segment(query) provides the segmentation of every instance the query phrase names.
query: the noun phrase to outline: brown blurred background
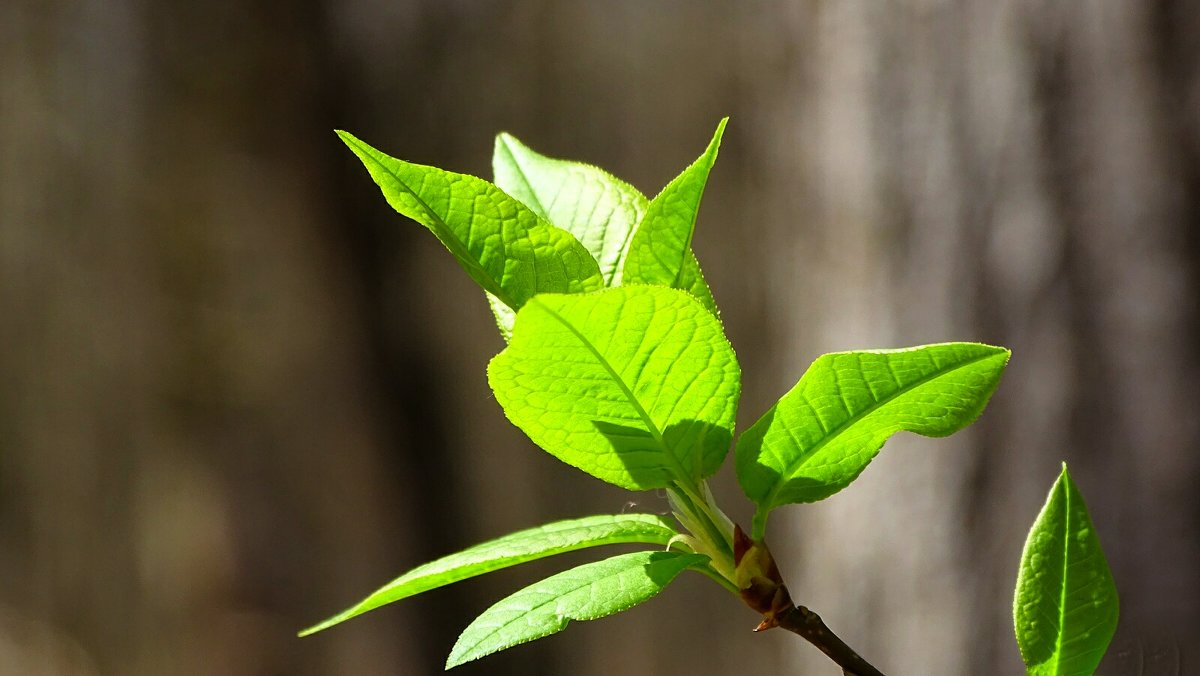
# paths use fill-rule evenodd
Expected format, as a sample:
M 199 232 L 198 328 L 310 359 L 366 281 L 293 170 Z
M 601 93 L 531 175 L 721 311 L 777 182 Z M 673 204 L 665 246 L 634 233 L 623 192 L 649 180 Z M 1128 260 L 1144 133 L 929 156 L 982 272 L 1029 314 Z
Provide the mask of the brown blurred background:
M 1200 667 L 1200 186 L 1200 6 L 1187 0 L 1033 1 L 960 0 L 744 2 L 374 0 L 300 1 L 6 0 L 0 3 L 0 674 L 436 674 L 458 631 L 498 597 L 589 556 L 545 561 L 434 592 L 302 641 L 293 634 L 425 559 L 525 526 L 588 513 L 666 509 L 659 495 L 630 495 L 565 468 L 507 425 L 485 384 L 484 364 L 502 346 L 481 295 L 427 231 L 393 213 L 331 130 L 342 127 L 401 158 L 489 177 L 492 135 L 506 129 L 545 153 L 596 162 L 652 195 L 702 150 L 720 116 L 733 116 L 701 213 L 696 246 L 744 368 L 743 429 L 823 351 L 969 339 L 1007 345 L 1015 352 L 1005 380 L 981 422 L 952 440 L 896 437 L 852 489 L 818 505 L 780 511 L 769 532 L 793 591 L 887 674 L 1009 674 L 1021 670 L 1011 626 L 1011 595 L 1023 538 L 1064 458 L 1085 493 L 1122 595 L 1122 619 L 1102 674 L 1185 674 Z M 686 576 L 647 606 L 462 667 L 461 674 L 629 674 L 838 673 L 819 653 L 791 634 L 752 635 L 753 614 L 701 576 Z M 727 466 L 715 483 L 734 518 L 750 516 Z

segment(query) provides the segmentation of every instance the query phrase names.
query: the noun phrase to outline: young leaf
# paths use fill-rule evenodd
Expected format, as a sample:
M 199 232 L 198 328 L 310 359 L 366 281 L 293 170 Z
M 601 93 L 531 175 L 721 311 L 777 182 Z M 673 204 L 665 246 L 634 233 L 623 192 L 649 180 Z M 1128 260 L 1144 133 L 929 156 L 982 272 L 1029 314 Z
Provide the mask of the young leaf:
M 740 387 L 740 368 L 718 320 L 688 293 L 661 287 L 633 286 L 580 295 L 539 295 L 518 312 L 511 343 L 488 364 L 489 382 L 508 418 L 542 448 L 564 461 L 598 478 L 632 490 L 659 488 L 677 480 L 691 486 L 717 470 L 729 448 Z
M 719 313 L 711 290 L 704 277 L 698 261 L 693 252 L 689 250 L 685 258 L 676 287 L 689 292 L 700 301 L 703 306 L 715 315 Z
M 678 533 L 667 520 L 659 516 L 644 514 L 624 514 L 620 515 L 601 515 L 557 522 L 507 535 L 419 566 L 374 592 L 357 604 L 339 614 L 301 632 L 301 636 L 312 634 L 384 605 L 427 591 L 496 570 L 566 552 L 608 544 L 635 543 L 666 545 Z
M 655 551 L 626 554 L 567 570 L 521 590 L 494 605 L 478 617 L 463 631 L 447 659 L 446 668 L 451 668 L 501 650 L 559 632 L 572 620 L 583 621 L 597 619 L 626 610 L 655 596 L 681 572 L 689 567 L 701 565 L 708 560 L 706 556 L 668 551 Z
M 509 307 L 492 294 L 485 292 L 486 297 L 501 335 L 507 344 L 511 339 L 512 327 L 515 320 L 516 313 Z
M 1041 676 L 1091 675 L 1103 656 L 1116 628 L 1118 617 L 1118 600 L 1116 588 L 1082 496 L 1071 479 L 1064 463 L 1062 472 L 1052 488 L 1046 503 L 1029 533 L 1022 557 L 1014 603 L 1014 620 L 1018 644 L 1029 673 Z
M 402 161 L 378 151 L 347 132 L 339 131 L 339 136 L 360 159 L 394 209 L 425 226 L 445 245 L 474 280 L 510 308 L 518 309 L 535 294 L 545 292 L 578 293 L 602 288 L 605 284 L 596 263 L 585 247 L 570 234 L 544 221 L 525 206 L 488 182 L 478 178 Z
M 715 161 L 728 117 L 720 122 L 706 152 L 661 191 L 651 202 L 630 243 L 623 274 L 625 284 L 651 284 L 689 290 L 699 298 L 711 298 L 711 292 L 705 283 L 691 251 L 692 239 L 701 198 L 711 169 Z
M 582 163 L 551 158 L 537 153 L 509 134 L 501 133 L 496 138 L 493 159 L 493 168 L 496 185 L 551 223 L 574 234 L 593 255 L 608 286 L 619 286 L 626 248 L 634 229 L 646 211 L 648 200 L 635 188 L 599 168 Z
M 907 349 L 826 354 L 815 361 L 797 384 L 738 440 L 736 452 L 737 475 L 745 493 L 759 506 L 755 519 L 755 540 L 761 537 L 767 512 L 781 504 L 821 500 L 841 490 L 858 476 L 892 434 L 904 430 L 928 436 L 946 436 L 968 425 L 980 414 L 997 385 L 1010 353 L 1006 349 L 971 343 L 948 343 Z

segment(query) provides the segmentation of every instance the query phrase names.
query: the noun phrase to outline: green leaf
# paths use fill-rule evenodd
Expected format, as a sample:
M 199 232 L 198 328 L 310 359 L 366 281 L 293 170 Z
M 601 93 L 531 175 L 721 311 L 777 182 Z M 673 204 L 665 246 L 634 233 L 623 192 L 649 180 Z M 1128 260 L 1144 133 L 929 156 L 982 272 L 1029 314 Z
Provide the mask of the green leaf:
M 509 307 L 492 294 L 485 292 L 489 305 L 498 328 L 502 336 L 506 343 L 511 340 L 512 328 L 515 319 L 516 313 Z
M 1029 533 L 1022 556 L 1014 604 L 1015 629 L 1020 651 L 1030 674 L 1041 676 L 1091 675 L 1101 660 L 1115 631 L 1119 612 L 1117 591 L 1083 498 L 1068 473 L 1064 462 L 1062 472 L 1052 488 L 1046 503 Z
M 685 289 L 702 299 L 711 299 L 711 292 L 703 278 L 691 252 L 693 235 L 701 198 L 711 169 L 715 161 L 728 117 L 720 122 L 706 151 L 692 164 L 662 190 L 651 202 L 630 243 L 623 274 L 624 283 L 631 284 L 643 283 Z M 715 305 L 706 304 L 714 312 Z
M 577 293 L 603 288 L 604 282 L 596 263 L 585 247 L 569 233 L 553 226 L 488 182 L 478 178 L 403 161 L 383 154 L 343 130 L 337 134 L 361 160 L 394 209 L 425 226 L 445 245 L 474 280 L 508 307 L 518 309 L 535 294 L 545 292 Z
M 582 621 L 593 620 L 626 610 L 655 596 L 681 572 L 690 567 L 701 565 L 708 560 L 706 556 L 666 551 L 628 553 L 568 570 L 521 590 L 492 606 L 472 622 L 459 637 L 445 665 L 448 669 L 510 647 L 560 632 L 572 620 Z
M 767 512 L 781 504 L 821 500 L 841 490 L 858 476 L 892 434 L 904 430 L 928 436 L 946 436 L 968 425 L 980 414 L 994 390 L 1011 353 L 1003 348 L 970 343 L 948 343 L 906 349 L 835 353 L 818 357 L 798 383 L 738 440 L 736 454 L 737 474 L 744 491 L 758 506 L 755 522 L 755 538 L 761 537 Z
M 593 255 L 608 286 L 619 286 L 626 249 L 633 232 L 646 210 L 649 201 L 638 190 L 601 169 L 587 164 L 547 157 L 534 151 L 509 134 L 501 133 L 496 138 L 493 159 L 493 167 L 496 185 L 551 223 L 573 234 Z
M 660 488 L 674 481 L 690 486 L 716 471 L 729 449 L 740 388 L 740 368 L 718 320 L 688 293 L 661 287 L 631 286 L 582 295 L 541 295 L 529 301 L 517 316 L 511 344 L 488 364 L 489 382 L 508 418 L 539 446 L 569 464 L 603 480 L 633 490 Z
M 703 306 L 715 315 L 719 314 L 712 292 L 703 275 L 698 261 L 693 252 L 689 251 L 684 261 L 678 282 L 677 287 L 690 293 L 700 301 Z
M 417 567 L 374 592 L 357 604 L 339 614 L 301 632 L 301 636 L 312 634 L 384 605 L 427 591 L 499 569 L 558 554 L 596 546 L 622 543 L 667 544 L 678 533 L 665 518 L 647 514 L 624 514 L 620 515 L 601 515 L 557 522 L 507 535 L 472 547 Z

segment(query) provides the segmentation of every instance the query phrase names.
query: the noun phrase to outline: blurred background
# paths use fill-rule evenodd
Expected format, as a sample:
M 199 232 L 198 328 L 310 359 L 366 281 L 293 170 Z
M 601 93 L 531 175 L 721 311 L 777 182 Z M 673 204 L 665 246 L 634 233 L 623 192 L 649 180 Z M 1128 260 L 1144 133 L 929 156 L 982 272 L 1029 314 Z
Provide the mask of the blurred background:
M 4 0 L 0 11 L 0 674 L 437 674 L 459 630 L 502 595 L 590 556 L 555 558 L 427 594 L 302 641 L 293 634 L 424 560 L 512 530 L 583 514 L 666 510 L 661 495 L 626 493 L 561 466 L 505 422 L 485 383 L 485 362 L 503 347 L 481 294 L 428 232 L 394 213 L 331 129 L 345 128 L 395 156 L 489 178 L 493 134 L 506 129 L 543 153 L 595 162 L 652 195 L 701 152 L 720 117 L 733 117 L 703 204 L 695 244 L 745 372 L 739 427 L 750 425 L 822 352 L 967 339 L 1010 346 L 1015 354 L 1000 389 L 979 424 L 948 440 L 895 437 L 852 489 L 819 504 L 779 511 L 768 534 L 794 594 L 887 674 L 1019 674 L 1010 600 L 1024 537 L 1064 459 L 1085 494 L 1121 593 L 1121 623 L 1101 674 L 1196 674 L 1200 610 L 1200 5 L 1185 0 L 1029 1 L 959 0 L 740 2 L 374 0 L 300 1 Z M 700 575 L 687 575 L 646 606 L 462 667 L 461 674 L 621 674 L 838 673 L 818 651 L 789 633 L 752 634 L 754 614 Z M 727 466 L 714 481 L 723 504 L 742 523 L 751 515 Z

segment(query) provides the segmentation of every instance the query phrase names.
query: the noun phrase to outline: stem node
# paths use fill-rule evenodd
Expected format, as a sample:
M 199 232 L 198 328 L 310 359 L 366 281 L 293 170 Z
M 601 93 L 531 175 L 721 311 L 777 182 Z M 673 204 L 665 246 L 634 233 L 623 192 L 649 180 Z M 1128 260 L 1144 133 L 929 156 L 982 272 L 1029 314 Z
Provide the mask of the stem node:
M 883 676 L 882 672 L 870 664 L 828 628 L 818 614 L 801 605 L 794 604 L 765 542 L 752 540 L 735 524 L 734 540 L 735 581 L 742 599 L 751 608 L 762 615 L 763 619 L 754 631 L 758 632 L 780 627 L 798 635 L 810 642 L 851 676 Z

